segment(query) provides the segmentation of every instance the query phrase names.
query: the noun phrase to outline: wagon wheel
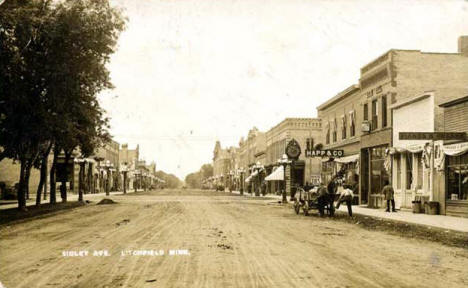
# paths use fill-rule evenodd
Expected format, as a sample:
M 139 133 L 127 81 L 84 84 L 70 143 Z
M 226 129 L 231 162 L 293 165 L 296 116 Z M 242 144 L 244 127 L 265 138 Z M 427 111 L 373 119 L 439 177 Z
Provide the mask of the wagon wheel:
M 303 212 L 305 216 L 308 216 L 309 214 L 309 205 L 307 200 L 306 200 L 303 206 Z
M 300 205 L 301 207 L 299 200 L 296 199 L 295 203 L 294 204 L 294 209 L 297 215 L 298 213 L 299 215 L 300 209 Z

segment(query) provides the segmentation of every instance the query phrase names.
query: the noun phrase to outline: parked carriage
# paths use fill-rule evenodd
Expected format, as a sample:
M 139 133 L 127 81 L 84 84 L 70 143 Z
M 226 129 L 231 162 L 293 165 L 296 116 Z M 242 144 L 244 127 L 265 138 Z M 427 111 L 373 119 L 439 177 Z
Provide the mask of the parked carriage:
M 305 216 L 309 215 L 309 210 L 313 209 L 317 209 L 322 217 L 325 213 L 330 216 L 334 216 L 335 211 L 334 202 L 339 198 L 339 194 L 330 193 L 326 192 L 326 193 L 319 191 L 318 186 L 306 192 L 303 188 L 298 187 L 296 194 L 296 198 L 293 206 L 296 214 L 299 214 L 301 209 L 302 209 Z

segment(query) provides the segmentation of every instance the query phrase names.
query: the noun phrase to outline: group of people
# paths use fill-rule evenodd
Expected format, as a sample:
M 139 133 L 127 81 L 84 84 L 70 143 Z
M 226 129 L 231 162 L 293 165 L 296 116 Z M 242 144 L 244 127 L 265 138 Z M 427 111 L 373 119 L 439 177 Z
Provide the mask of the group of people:
M 335 205 L 335 209 L 339 209 L 339 208 L 342 203 L 346 203 L 347 208 L 349 216 L 352 217 L 352 207 L 354 196 L 358 188 L 357 183 L 354 184 L 345 182 L 342 177 L 338 174 L 333 177 L 326 186 L 321 183 L 317 188 L 315 192 L 318 196 L 323 198 L 326 193 L 339 195 Z M 394 194 L 394 190 L 389 181 L 385 181 L 382 191 L 383 196 L 386 201 L 386 212 L 396 212 L 395 207 Z M 303 190 L 308 191 L 314 187 L 306 183 Z M 319 202 L 319 206 L 322 206 Z

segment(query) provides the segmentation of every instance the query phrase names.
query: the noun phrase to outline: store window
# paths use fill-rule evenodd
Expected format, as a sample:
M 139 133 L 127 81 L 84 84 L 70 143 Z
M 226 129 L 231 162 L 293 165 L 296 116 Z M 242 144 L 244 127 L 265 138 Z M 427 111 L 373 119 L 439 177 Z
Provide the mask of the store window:
M 406 189 L 408 190 L 412 188 L 413 178 L 413 154 L 411 153 L 407 153 L 406 156 Z
M 417 164 L 417 178 L 416 189 L 420 190 L 421 188 L 422 190 L 423 180 L 423 168 L 422 157 L 422 153 L 423 152 L 415 154 L 416 159 L 415 164 L 416 166 Z
M 385 158 L 385 152 L 386 146 L 381 146 L 379 147 L 375 147 L 370 149 L 371 155 L 370 163 L 371 167 L 370 166 L 371 178 L 371 194 L 380 194 L 385 182 L 389 180 L 389 176 L 384 166 Z
M 373 100 L 372 103 L 372 123 L 371 128 L 372 130 L 376 130 L 378 127 L 378 119 L 377 104 L 377 100 Z
M 447 175 L 447 198 L 450 200 L 468 200 L 468 152 L 463 155 L 459 156 L 448 156 Z

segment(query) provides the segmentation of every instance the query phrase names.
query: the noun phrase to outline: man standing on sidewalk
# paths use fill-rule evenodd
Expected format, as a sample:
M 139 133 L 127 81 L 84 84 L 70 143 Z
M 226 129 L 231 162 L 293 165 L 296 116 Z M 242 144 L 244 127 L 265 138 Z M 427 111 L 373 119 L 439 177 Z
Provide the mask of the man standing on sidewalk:
M 385 186 L 383 187 L 382 192 L 384 195 L 385 199 L 387 203 L 387 207 L 386 212 L 390 212 L 390 202 L 392 206 L 392 212 L 396 212 L 395 207 L 394 194 L 394 190 L 392 186 L 390 185 L 388 180 L 385 181 Z

